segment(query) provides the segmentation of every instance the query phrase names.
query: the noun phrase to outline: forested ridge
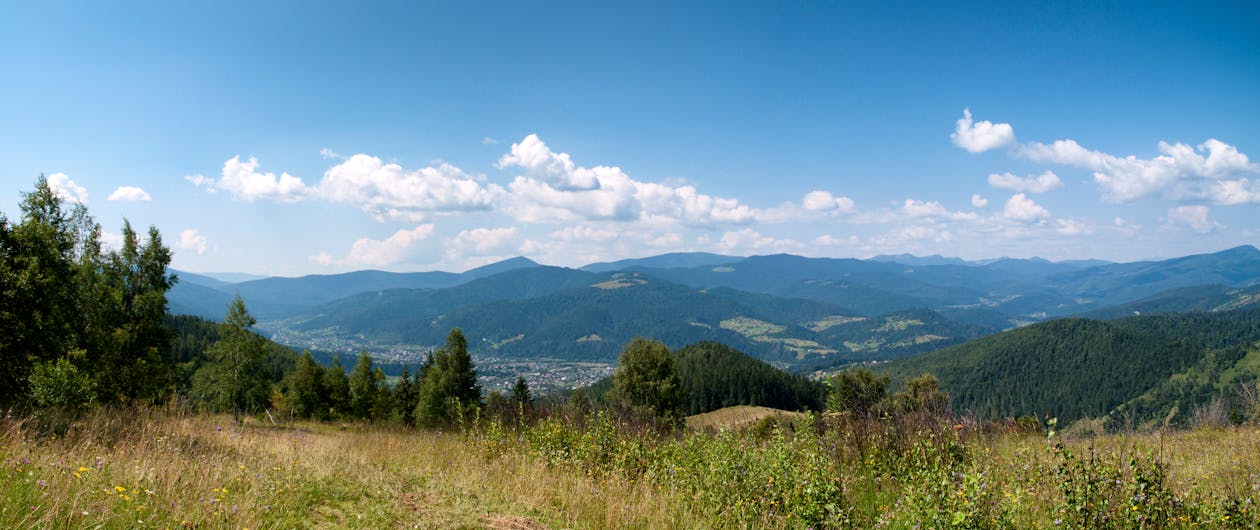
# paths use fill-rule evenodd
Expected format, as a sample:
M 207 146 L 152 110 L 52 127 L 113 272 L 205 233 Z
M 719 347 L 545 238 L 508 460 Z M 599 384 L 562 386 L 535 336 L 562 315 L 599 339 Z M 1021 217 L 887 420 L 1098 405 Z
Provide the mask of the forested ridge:
M 1081 319 L 1062 319 L 1033 325 L 892 363 L 882 369 L 899 379 L 922 373 L 934 373 L 952 397 L 955 408 L 989 418 L 1030 414 L 1070 421 L 1087 417 L 1112 416 L 1114 421 L 1148 421 L 1157 416 L 1184 424 L 1193 409 L 1218 396 L 1232 400 L 1239 388 L 1251 387 L 1259 373 L 1252 366 L 1236 366 L 1260 340 L 1260 310 L 1254 308 L 1212 313 L 1161 314 L 1100 321 Z M 1221 374 L 1229 375 L 1228 385 L 1218 385 Z

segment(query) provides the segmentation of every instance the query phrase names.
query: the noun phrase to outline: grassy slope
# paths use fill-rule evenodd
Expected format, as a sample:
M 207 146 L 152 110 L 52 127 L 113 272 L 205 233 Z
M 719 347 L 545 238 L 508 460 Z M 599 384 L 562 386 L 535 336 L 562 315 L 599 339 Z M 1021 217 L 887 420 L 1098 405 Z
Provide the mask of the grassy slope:
M 1068 513 L 1055 479 L 1056 453 L 1044 437 L 988 435 L 966 431 L 960 439 L 926 437 L 905 454 L 861 451 L 840 430 L 821 438 L 762 440 L 736 435 L 694 434 L 652 442 L 604 433 L 575 434 L 580 454 L 531 451 L 525 439 L 549 436 L 547 424 L 519 437 L 511 432 L 464 434 L 312 424 L 276 426 L 251 422 L 246 428 L 229 427 L 226 417 L 129 413 L 82 418 L 74 432 L 59 438 L 37 435 L 23 422 L 0 418 L 0 527 L 197 528 L 636 528 L 797 527 L 797 503 L 829 480 L 840 487 L 841 512 L 852 527 L 909 527 L 912 522 L 963 517 L 964 527 L 992 522 L 1019 527 L 1047 527 Z M 1166 463 L 1166 487 L 1185 502 L 1193 519 L 1171 521 L 1168 527 L 1190 527 L 1192 522 L 1218 527 L 1247 527 L 1260 485 L 1260 430 L 1249 428 L 1119 436 L 1067 442 L 1070 450 L 1117 469 L 1125 489 L 1134 484 L 1128 459 L 1154 457 Z M 646 472 L 626 473 L 644 462 L 608 460 L 604 456 L 633 455 L 649 458 Z M 1127 508 L 1128 490 L 1116 490 L 1125 517 L 1147 516 L 1148 510 Z M 940 448 L 959 456 L 955 464 L 942 464 Z M 556 441 L 571 435 L 561 432 L 548 439 Z

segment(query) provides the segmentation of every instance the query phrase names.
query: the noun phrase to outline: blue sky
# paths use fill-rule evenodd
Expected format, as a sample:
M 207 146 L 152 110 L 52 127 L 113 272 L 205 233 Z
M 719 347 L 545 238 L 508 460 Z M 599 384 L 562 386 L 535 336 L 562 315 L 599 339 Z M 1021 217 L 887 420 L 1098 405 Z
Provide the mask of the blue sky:
M 90 2 L 10 2 L 0 5 L 0 156 L 6 163 L 0 210 L 14 218 L 21 193 L 43 172 L 72 200 L 84 200 L 112 238 L 126 217 L 136 226 L 157 225 L 183 270 L 292 275 L 361 269 L 460 270 L 519 254 L 560 266 L 678 251 L 856 257 L 895 253 L 1131 260 L 1216 250 L 1260 240 L 1260 8 L 1253 3 L 885 3 L 863 6 L 815 2 L 468 3 Z

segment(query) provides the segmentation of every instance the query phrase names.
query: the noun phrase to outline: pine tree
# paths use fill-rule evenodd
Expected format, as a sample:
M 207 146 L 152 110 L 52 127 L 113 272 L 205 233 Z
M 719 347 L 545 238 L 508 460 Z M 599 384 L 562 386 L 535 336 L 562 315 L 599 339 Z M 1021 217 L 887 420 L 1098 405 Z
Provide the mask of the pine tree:
M 314 359 L 309 351 L 305 351 L 294 369 L 289 375 L 286 383 L 287 393 L 286 398 L 295 416 L 302 418 L 323 418 L 329 411 L 324 399 L 325 391 L 323 380 L 323 370 Z
M 338 356 L 334 356 L 333 363 L 324 371 L 324 387 L 326 392 L 329 417 L 346 416 L 349 412 L 349 389 L 348 378 Z
M 371 357 L 362 349 L 348 379 L 349 403 L 349 413 L 358 419 L 370 419 L 377 393 L 377 388 L 373 372 L 373 363 Z
M 431 364 L 422 368 L 423 376 L 419 385 L 419 400 L 416 410 L 417 421 L 424 426 L 438 426 L 449 425 L 462 417 L 466 417 L 480 406 L 481 391 L 467 346 L 467 341 L 459 328 L 455 328 L 448 335 L 445 346 L 431 356 Z

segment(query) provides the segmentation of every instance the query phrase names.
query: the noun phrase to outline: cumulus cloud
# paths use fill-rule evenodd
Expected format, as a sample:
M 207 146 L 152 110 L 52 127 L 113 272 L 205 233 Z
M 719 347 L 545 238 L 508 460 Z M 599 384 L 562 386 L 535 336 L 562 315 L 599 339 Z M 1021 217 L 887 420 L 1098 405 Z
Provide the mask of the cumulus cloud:
M 714 247 L 726 253 L 757 254 L 757 253 L 798 251 L 806 246 L 800 242 L 790 239 L 781 239 L 765 235 L 751 228 L 742 228 L 724 233 L 720 239 L 713 243 Z
M 490 137 L 486 136 L 480 141 L 484 145 L 496 145 L 500 143 L 497 139 Z
M 973 194 L 971 198 L 971 203 L 973 207 L 980 208 L 985 208 L 988 203 L 987 199 L 977 194 Z
M 179 240 L 177 243 L 177 248 L 192 251 L 199 255 L 205 254 L 207 250 L 207 240 L 205 236 L 201 235 L 197 229 L 186 229 L 180 232 Z
M 1071 218 L 1055 219 L 1055 231 L 1060 234 L 1069 236 L 1088 235 L 1094 232 L 1093 228 L 1087 223 Z
M 351 265 L 360 266 L 384 266 L 398 263 L 406 259 L 415 252 L 414 245 L 430 237 L 435 229 L 434 224 L 424 224 L 409 230 L 400 230 L 383 240 L 376 240 L 368 238 L 361 238 L 354 242 L 344 262 Z
M 260 200 L 268 200 L 282 202 L 298 202 L 307 198 L 311 191 L 300 178 L 284 173 L 277 177 L 273 172 L 261 173 L 257 171 L 259 164 L 255 156 L 242 161 L 239 155 L 226 161 L 222 169 L 221 176 L 217 181 L 199 175 L 185 178 L 198 187 L 213 187 L 227 192 L 235 198 L 249 202 Z
M 144 202 L 151 201 L 151 196 L 141 188 L 129 186 L 120 186 L 113 191 L 106 199 L 110 201 L 135 201 Z
M 1043 193 L 1062 186 L 1060 178 L 1051 171 L 1045 171 L 1042 175 L 1022 177 L 1009 173 L 993 174 L 988 175 L 988 183 L 995 188 L 1009 189 L 1018 192 Z
M 55 195 L 61 198 L 63 201 L 80 204 L 88 204 L 88 192 L 86 188 L 77 184 L 64 173 L 55 173 L 48 176 L 46 179 L 48 185 Z
M 335 159 L 340 160 L 345 158 L 344 156 L 328 148 L 321 148 L 320 152 L 320 156 L 325 159 Z
M 518 233 L 518 227 L 504 227 L 502 228 L 478 228 L 467 230 L 463 230 L 446 242 L 446 258 L 449 263 L 461 260 L 471 255 L 485 255 L 511 249 L 516 240 Z
M 923 201 L 912 199 L 905 199 L 902 205 L 901 212 L 905 215 L 912 218 L 929 218 L 960 221 L 961 220 L 974 220 L 978 218 L 977 214 L 970 212 L 962 212 L 949 210 L 939 203 L 934 201 Z
M 553 152 L 536 134 L 530 134 L 520 142 L 511 144 L 510 152 L 502 156 L 496 165 L 501 169 L 516 166 L 525 169 L 530 176 L 538 177 L 557 189 L 566 190 L 586 190 L 599 188 L 600 180 L 595 170 L 576 166 L 569 154 Z
M 644 230 L 632 225 L 617 223 L 582 223 L 550 232 L 545 237 L 526 239 L 519 248 L 520 253 L 534 257 L 542 262 L 574 266 L 578 266 L 593 262 L 627 257 L 657 254 L 668 251 L 693 250 L 685 247 L 682 235 L 677 232 L 665 230 Z
M 489 210 L 503 190 L 496 185 L 486 186 L 457 167 L 446 163 L 407 171 L 397 164 L 384 162 L 378 158 L 363 154 L 356 154 L 326 171 L 317 188 L 319 196 L 327 200 L 350 204 L 358 207 L 378 220 L 402 220 L 415 222 L 422 220 L 430 213 Z
M 1006 123 L 994 123 L 987 121 L 974 122 L 969 109 L 964 109 L 964 117 L 957 121 L 955 132 L 951 134 L 951 139 L 955 145 L 973 153 L 978 153 L 1012 144 L 1016 141 L 1012 126 Z
M 618 167 L 598 166 L 589 168 L 575 165 L 568 153 L 555 153 L 533 134 L 512 146 L 511 152 L 501 158 L 498 164 L 499 168 L 520 167 L 526 170 L 525 174 L 516 176 L 508 187 L 511 192 L 507 199 L 506 210 L 519 220 L 527 222 L 588 221 L 669 221 L 692 225 L 754 222 L 762 212 L 734 200 L 703 194 L 691 185 L 674 186 L 634 180 Z
M 1166 224 L 1170 226 L 1185 226 L 1196 232 L 1203 234 L 1213 232 L 1223 226 L 1209 218 L 1209 207 L 1202 205 L 1184 205 L 1168 209 L 1165 219 Z
M 1033 221 L 1050 217 L 1050 213 L 1031 199 L 1027 198 L 1024 193 L 1017 193 L 1010 198 L 1006 203 L 1003 210 L 1003 217 L 1013 220 L 1020 221 Z
M 844 213 L 852 211 L 854 207 L 854 201 L 847 197 L 837 197 L 828 191 L 816 190 L 806 194 L 802 201 L 802 207 L 808 211 L 819 212 L 835 212 Z
M 1143 159 L 1133 156 L 1121 157 L 1086 148 L 1069 139 L 1046 144 L 1031 142 L 1020 147 L 1016 152 L 1021 156 L 1035 162 L 1054 163 L 1082 168 L 1092 171 L 1096 184 L 1102 189 L 1104 199 L 1113 202 L 1123 203 L 1159 193 L 1175 199 L 1206 199 L 1221 204 L 1238 204 L 1248 202 L 1260 202 L 1259 190 L 1240 175 L 1260 174 L 1260 167 L 1253 163 L 1233 146 L 1212 138 L 1195 147 L 1180 143 L 1171 144 L 1161 141 L 1158 145 L 1159 155 L 1149 159 Z

